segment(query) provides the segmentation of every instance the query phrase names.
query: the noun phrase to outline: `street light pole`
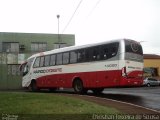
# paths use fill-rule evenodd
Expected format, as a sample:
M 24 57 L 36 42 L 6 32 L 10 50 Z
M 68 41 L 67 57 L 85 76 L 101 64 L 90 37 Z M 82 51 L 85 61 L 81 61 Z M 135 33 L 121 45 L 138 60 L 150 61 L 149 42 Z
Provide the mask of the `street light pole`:
M 60 47 L 60 42 L 59 29 L 59 21 L 60 15 L 58 13 L 57 17 L 58 21 L 58 39 L 59 49 Z

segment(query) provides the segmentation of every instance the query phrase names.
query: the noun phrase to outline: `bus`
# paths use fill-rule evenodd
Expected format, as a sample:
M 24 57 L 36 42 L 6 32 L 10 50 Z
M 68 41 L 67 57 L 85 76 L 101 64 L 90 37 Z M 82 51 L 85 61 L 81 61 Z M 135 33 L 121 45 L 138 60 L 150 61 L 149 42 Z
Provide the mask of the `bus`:
M 60 88 L 73 88 L 75 92 L 80 94 L 85 93 L 89 90 L 92 90 L 95 94 L 100 93 L 106 88 L 112 87 L 141 86 L 143 83 L 143 52 L 142 47 L 139 42 L 134 41 L 136 40 L 124 39 L 117 39 L 119 40 L 114 40 L 91 44 L 87 45 L 66 47 L 49 51 L 39 53 L 35 54 L 30 57 L 21 65 L 20 69 L 23 74 L 22 83 L 22 87 L 28 88 L 33 91 L 37 91 L 41 89 L 48 89 L 52 91 L 56 90 Z

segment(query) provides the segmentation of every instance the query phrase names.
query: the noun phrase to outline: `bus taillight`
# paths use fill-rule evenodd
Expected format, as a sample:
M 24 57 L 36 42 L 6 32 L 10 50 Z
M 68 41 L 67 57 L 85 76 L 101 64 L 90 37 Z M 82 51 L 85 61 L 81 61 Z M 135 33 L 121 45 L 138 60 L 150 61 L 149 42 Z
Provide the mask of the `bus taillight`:
M 123 67 L 122 70 L 122 74 L 123 78 L 125 76 L 127 76 L 126 69 L 126 67 Z

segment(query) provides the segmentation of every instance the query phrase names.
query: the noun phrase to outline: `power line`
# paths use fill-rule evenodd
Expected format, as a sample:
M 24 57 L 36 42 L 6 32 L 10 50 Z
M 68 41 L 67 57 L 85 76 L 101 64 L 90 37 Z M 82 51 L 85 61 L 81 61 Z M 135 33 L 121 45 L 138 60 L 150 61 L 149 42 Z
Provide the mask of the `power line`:
M 65 31 L 72 20 L 74 16 L 81 4 L 83 0 L 80 0 L 80 1 L 75 10 L 68 22 L 64 29 L 63 29 L 62 33 L 64 33 L 64 31 Z
M 98 0 L 94 6 L 91 10 L 87 17 L 89 17 L 97 7 L 101 0 Z

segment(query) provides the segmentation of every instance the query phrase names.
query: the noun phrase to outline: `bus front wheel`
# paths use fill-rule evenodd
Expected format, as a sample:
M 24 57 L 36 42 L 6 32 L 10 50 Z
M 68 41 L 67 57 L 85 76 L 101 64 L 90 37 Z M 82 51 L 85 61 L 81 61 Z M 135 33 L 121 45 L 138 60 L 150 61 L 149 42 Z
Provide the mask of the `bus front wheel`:
M 39 89 L 38 88 L 35 80 L 33 80 L 30 85 L 29 88 L 30 91 L 35 92 L 39 91 Z
M 88 91 L 84 88 L 83 83 L 80 79 L 76 79 L 73 83 L 73 86 L 75 93 L 79 94 L 83 94 L 87 92 Z

